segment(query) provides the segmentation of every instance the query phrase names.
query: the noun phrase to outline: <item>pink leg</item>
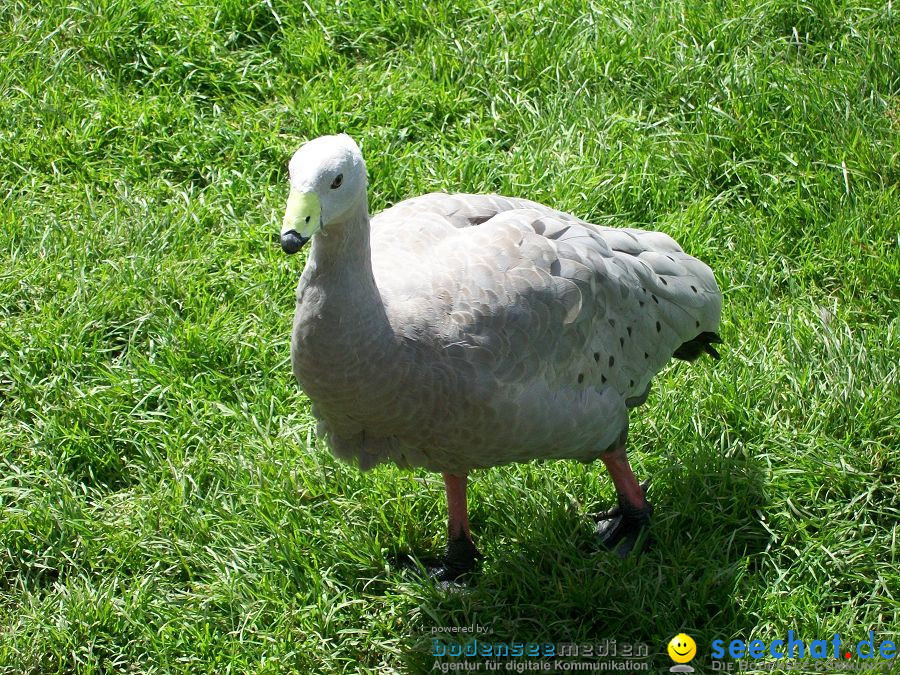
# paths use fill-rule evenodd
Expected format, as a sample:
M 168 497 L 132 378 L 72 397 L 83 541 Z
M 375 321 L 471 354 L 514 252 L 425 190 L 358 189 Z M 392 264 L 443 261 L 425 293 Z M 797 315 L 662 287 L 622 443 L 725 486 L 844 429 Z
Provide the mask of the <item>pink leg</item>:
M 635 477 L 628 461 L 624 448 L 620 448 L 600 456 L 611 477 L 618 494 L 634 507 L 643 508 L 646 504 L 646 499 L 643 491 Z
M 447 548 L 444 556 L 433 565 L 428 565 L 430 576 L 440 582 L 458 580 L 473 570 L 481 554 L 475 546 L 471 534 L 467 511 L 467 474 L 458 475 L 447 473 L 443 473 L 447 498 L 448 514 L 448 537 Z
M 467 473 L 460 476 L 448 473 L 443 473 L 447 498 L 448 514 L 448 535 L 451 540 L 459 539 L 463 537 L 472 543 L 472 539 L 467 512 Z
M 621 557 L 627 556 L 637 546 L 644 551 L 649 543 L 649 539 L 640 535 L 649 522 L 653 509 L 645 497 L 643 488 L 638 483 L 626 457 L 624 433 L 618 448 L 600 455 L 612 479 L 618 495 L 618 506 L 599 516 L 597 532 L 605 546 L 612 549 Z

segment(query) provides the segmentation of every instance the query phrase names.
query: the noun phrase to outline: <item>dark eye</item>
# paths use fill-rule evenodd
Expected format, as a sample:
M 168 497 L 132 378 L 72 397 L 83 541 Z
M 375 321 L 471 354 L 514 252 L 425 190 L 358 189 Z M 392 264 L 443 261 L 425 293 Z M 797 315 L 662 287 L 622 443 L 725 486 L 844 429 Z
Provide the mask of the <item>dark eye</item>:
M 343 174 L 338 174 L 334 179 L 330 187 L 332 189 L 336 189 L 340 187 L 342 183 L 343 179 Z

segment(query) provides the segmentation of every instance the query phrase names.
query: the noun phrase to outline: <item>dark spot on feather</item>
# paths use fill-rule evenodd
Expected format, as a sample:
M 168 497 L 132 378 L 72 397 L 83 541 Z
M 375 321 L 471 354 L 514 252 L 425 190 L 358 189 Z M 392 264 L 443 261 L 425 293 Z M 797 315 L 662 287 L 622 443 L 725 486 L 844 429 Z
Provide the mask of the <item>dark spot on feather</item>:
M 664 277 L 660 277 L 660 281 L 661 281 L 663 285 L 667 285 L 667 282 L 665 278 Z
M 659 321 L 657 321 L 656 324 L 656 328 L 657 332 L 660 332 L 661 330 L 661 325 Z
M 570 228 L 568 226 L 550 234 L 545 234 L 544 236 L 549 239 L 558 239 L 562 237 Z
M 659 304 L 658 299 L 655 295 L 650 296 L 652 297 L 653 301 L 657 304 Z
M 600 354 L 596 352 L 593 355 L 595 362 L 599 362 L 600 358 Z
M 675 259 L 670 255 L 665 256 L 670 260 L 670 261 L 675 262 Z
M 612 367 L 614 364 L 614 357 L 611 355 L 610 354 L 609 361 L 609 367 Z
M 628 326 L 630 327 L 627 327 L 627 332 L 629 336 L 629 338 L 632 334 L 632 327 Z
M 693 285 L 690 286 L 690 287 L 694 293 L 696 293 L 698 292 L 696 287 Z
M 628 386 L 633 387 L 634 385 L 634 380 L 630 380 L 630 385 Z
M 639 305 L 642 307 L 643 307 L 645 303 L 643 302 L 645 301 L 639 301 Z
M 615 327 L 615 321 L 613 318 L 609 318 L 608 320 L 611 327 Z
M 644 358 L 647 359 L 649 358 L 649 356 L 647 352 L 644 352 Z
M 606 376 L 605 375 L 601 375 L 601 383 L 605 383 L 607 380 Z
M 624 338 L 622 337 L 620 337 L 620 347 L 624 347 Z
M 579 374 L 578 377 L 578 382 L 579 384 L 583 382 L 584 378 L 584 374 Z
M 645 293 L 647 292 L 646 288 L 642 287 L 642 291 Z
M 696 327 L 700 328 L 700 323 L 699 321 L 695 321 Z

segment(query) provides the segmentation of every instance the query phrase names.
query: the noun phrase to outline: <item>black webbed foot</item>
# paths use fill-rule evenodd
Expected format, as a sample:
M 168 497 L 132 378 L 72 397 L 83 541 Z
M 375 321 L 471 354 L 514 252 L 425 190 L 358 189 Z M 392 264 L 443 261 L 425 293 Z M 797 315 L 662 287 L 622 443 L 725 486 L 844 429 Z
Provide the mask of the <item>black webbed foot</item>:
M 464 583 L 469 576 L 475 569 L 483 556 L 471 540 L 464 535 L 448 540 L 447 548 L 443 556 L 435 558 L 419 558 L 418 563 L 410 557 L 407 561 L 407 566 L 419 569 L 423 568 L 430 579 L 443 586 L 452 583 Z
M 597 522 L 596 531 L 604 547 L 615 552 L 621 558 L 627 557 L 632 551 L 643 552 L 649 547 L 650 541 L 649 535 L 646 531 L 653 509 L 652 505 L 647 501 L 643 507 L 636 507 L 629 503 L 620 495 L 618 505 L 607 511 L 592 515 Z M 641 485 L 642 491 L 646 494 L 649 483 L 645 482 Z
M 449 540 L 445 554 L 430 565 L 426 567 L 431 578 L 438 582 L 458 582 L 474 571 L 478 563 L 483 557 L 472 541 L 463 535 L 458 538 Z

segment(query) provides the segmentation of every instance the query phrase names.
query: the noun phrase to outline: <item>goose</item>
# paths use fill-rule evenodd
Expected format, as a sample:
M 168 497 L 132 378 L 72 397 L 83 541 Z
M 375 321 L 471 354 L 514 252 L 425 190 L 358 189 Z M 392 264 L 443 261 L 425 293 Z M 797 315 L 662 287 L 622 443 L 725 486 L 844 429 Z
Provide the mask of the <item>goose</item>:
M 623 556 L 645 547 L 652 508 L 625 455 L 629 410 L 646 401 L 652 379 L 672 357 L 692 361 L 705 352 L 716 358 L 722 297 L 710 267 L 684 252 L 670 236 L 659 232 L 598 226 L 534 201 L 491 194 L 423 194 L 369 216 L 367 168 L 359 146 L 346 134 L 315 138 L 302 145 L 289 160 L 290 189 L 280 235 L 281 249 L 290 255 L 311 244 L 297 288 L 291 347 L 293 374 L 311 402 L 319 436 L 325 439 L 336 457 L 367 470 L 383 462 L 442 473 L 449 517 L 446 551 L 427 570 L 440 581 L 454 581 L 472 572 L 481 556 L 471 534 L 467 506 L 467 476 L 473 470 L 538 459 L 602 460 L 616 489 L 619 504 L 601 516 L 597 529 L 601 543 Z

